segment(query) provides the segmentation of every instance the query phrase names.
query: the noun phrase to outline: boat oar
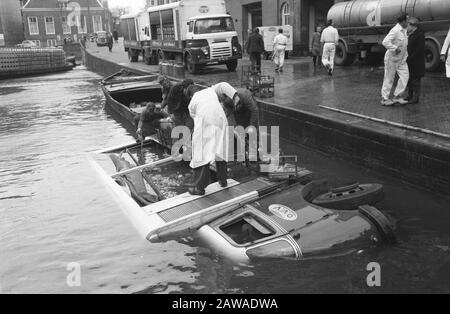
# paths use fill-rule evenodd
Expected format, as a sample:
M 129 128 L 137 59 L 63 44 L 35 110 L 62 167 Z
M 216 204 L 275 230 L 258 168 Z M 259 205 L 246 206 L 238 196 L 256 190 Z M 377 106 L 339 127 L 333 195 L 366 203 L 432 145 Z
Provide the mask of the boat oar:
M 141 173 L 144 179 L 150 186 L 156 194 L 158 198 L 159 201 L 164 200 L 165 198 L 163 194 L 161 192 L 159 188 L 151 179 L 145 171 L 146 170 L 142 170 Z M 137 165 L 139 165 L 138 161 L 135 158 L 128 149 L 126 151 L 131 158 L 135 163 Z M 142 153 L 142 147 L 141 149 L 141 155 Z M 143 158 L 144 162 L 146 161 Z
M 180 156 L 176 157 L 170 157 L 147 164 L 130 169 L 125 170 L 114 174 L 110 176 L 113 178 L 113 179 L 119 177 L 135 172 L 139 172 L 145 169 L 148 169 L 153 168 L 175 162 L 179 157 Z
M 186 233 L 194 231 L 226 214 L 242 207 L 247 204 L 252 203 L 274 192 L 275 191 L 288 185 L 288 181 L 278 184 L 269 186 L 243 195 L 215 205 L 192 214 L 181 218 L 153 231 L 147 236 L 147 240 L 153 243 L 157 243 L 167 241 L 175 238 L 180 235 L 184 235 Z

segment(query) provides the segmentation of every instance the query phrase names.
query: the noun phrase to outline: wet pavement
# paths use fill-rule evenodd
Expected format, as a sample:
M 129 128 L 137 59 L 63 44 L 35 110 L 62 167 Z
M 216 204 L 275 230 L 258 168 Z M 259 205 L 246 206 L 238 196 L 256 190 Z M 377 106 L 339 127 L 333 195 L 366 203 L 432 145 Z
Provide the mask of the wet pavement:
M 329 77 L 323 68 L 313 66 L 310 58 L 287 59 L 283 74 L 276 74 L 270 61 L 263 60 L 262 71 L 264 75 L 270 75 L 275 77 L 275 96 L 264 100 L 281 106 L 308 111 L 318 114 L 326 115 L 334 109 L 340 110 L 347 115 L 356 113 L 361 118 L 373 118 L 383 123 L 406 128 L 410 127 L 422 129 L 426 132 L 431 133 L 435 132 L 450 136 L 450 80 L 446 79 L 443 73 L 428 73 L 423 82 L 423 94 L 420 104 L 403 106 L 385 107 L 380 106 L 381 91 L 384 69 L 380 67 L 373 68 L 358 62 L 349 67 L 337 67 L 333 77 Z M 241 84 L 241 68 L 249 64 L 248 59 L 241 60 L 237 73 L 229 73 L 224 66 L 216 66 L 208 67 L 200 75 L 186 75 L 200 82 L 211 84 L 226 81 L 238 88 Z M 93 55 L 128 67 L 147 72 L 157 72 L 159 67 L 145 65 L 141 60 L 137 63 L 130 63 L 121 43 L 115 45 L 113 52 L 109 53 L 107 48 L 97 48 L 94 44 L 88 43 L 88 51 Z

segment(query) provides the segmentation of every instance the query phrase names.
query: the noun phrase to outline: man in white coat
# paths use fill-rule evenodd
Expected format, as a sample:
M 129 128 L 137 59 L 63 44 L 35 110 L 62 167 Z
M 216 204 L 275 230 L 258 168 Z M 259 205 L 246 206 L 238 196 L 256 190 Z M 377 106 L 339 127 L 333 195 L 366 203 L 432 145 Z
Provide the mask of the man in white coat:
M 279 28 L 279 34 L 274 38 L 273 43 L 273 60 L 276 66 L 276 72 L 283 72 L 283 67 L 284 67 L 286 48 L 287 50 L 288 39 L 283 33 L 283 29 Z
M 227 118 L 215 90 L 208 88 L 197 92 L 193 96 L 189 105 L 189 112 L 194 121 L 194 131 L 192 137 L 192 160 L 190 165 L 194 170 L 194 177 L 193 175 L 194 186 L 189 189 L 189 193 L 193 195 L 204 195 L 206 187 L 211 183 L 210 170 L 210 164 L 216 161 L 217 175 L 218 182 L 222 188 L 227 186 L 227 156 L 228 125 Z
M 385 69 L 384 80 L 382 90 L 382 97 L 381 104 L 384 106 L 392 106 L 397 103 L 404 105 L 409 102 L 401 97 L 402 94 L 406 89 L 409 79 L 409 70 L 407 62 L 408 56 L 408 37 L 407 33 L 408 21 L 408 16 L 404 14 L 397 19 L 398 23 L 395 27 L 394 26 L 383 41 L 383 45 L 387 50 L 385 56 Z M 394 98 L 390 100 L 390 95 L 393 87 L 396 73 L 400 77 L 394 93 Z
M 323 46 L 322 60 L 322 64 L 326 67 L 330 76 L 334 75 L 333 74 L 335 62 L 336 47 L 339 42 L 339 34 L 336 28 L 333 27 L 333 21 L 329 20 L 327 23 L 328 27 L 324 29 L 321 36 L 321 43 Z
M 450 29 L 442 48 L 441 55 L 441 60 L 446 63 L 446 74 L 447 78 L 450 78 L 450 56 L 448 56 L 448 54 L 450 46 Z

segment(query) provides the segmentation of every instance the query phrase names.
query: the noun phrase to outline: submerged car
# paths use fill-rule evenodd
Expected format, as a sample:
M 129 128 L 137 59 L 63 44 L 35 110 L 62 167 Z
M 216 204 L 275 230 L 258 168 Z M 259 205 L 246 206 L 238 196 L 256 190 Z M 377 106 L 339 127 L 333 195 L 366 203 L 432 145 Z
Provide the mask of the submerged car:
M 369 189 L 365 184 L 360 188 L 350 187 L 353 192 L 349 193 L 342 192 L 342 196 L 334 194 L 329 203 L 324 202 L 322 195 L 329 191 L 325 182 L 311 182 L 308 170 L 284 180 L 274 181 L 268 177 L 256 176 L 228 181 L 228 187 L 222 188 L 216 183 L 208 186 L 205 196 L 194 196 L 184 193 L 166 199 L 160 198 L 158 193 L 152 190 L 151 178 L 146 171 L 155 167 L 161 167 L 175 161 L 172 157 L 139 166 L 136 162 L 134 167 L 120 152 L 125 152 L 133 158 L 131 152 L 140 148 L 135 143 L 102 151 L 97 154 L 97 158 L 101 163 L 94 160 L 93 164 L 100 176 L 119 202 L 126 215 L 142 236 L 153 243 L 197 237 L 214 250 L 236 262 L 249 262 L 256 259 L 294 259 L 301 260 L 342 255 L 369 248 L 382 243 L 392 243 L 395 239 L 393 227 L 387 217 L 373 206 L 379 199 L 379 188 L 372 198 L 367 196 Z M 340 210 L 332 208 L 336 200 L 343 196 L 350 200 L 346 205 L 339 201 Z M 322 206 L 312 203 L 319 197 L 322 201 Z M 154 141 L 150 140 L 143 147 Z

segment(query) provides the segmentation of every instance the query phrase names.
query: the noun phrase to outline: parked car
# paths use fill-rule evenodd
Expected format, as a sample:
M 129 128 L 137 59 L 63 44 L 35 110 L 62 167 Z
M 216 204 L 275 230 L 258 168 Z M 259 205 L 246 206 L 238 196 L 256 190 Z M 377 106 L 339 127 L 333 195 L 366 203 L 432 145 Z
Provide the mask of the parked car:
M 21 48 L 38 48 L 37 44 L 30 40 L 26 40 L 21 43 L 22 44 L 17 44 L 16 47 Z
M 102 31 L 97 33 L 97 46 L 100 47 L 107 46 L 108 44 L 108 33 L 106 31 Z

